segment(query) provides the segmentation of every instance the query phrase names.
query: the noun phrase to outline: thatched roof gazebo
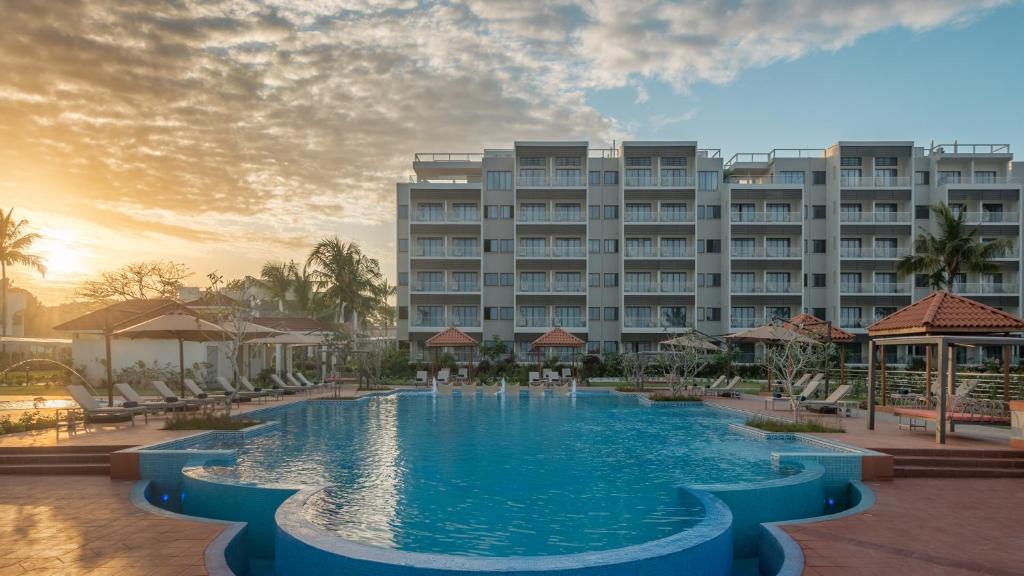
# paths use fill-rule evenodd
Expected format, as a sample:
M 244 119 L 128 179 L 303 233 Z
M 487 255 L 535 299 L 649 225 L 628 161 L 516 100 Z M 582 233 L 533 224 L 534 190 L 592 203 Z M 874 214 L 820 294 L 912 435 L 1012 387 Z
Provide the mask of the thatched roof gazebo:
M 806 313 L 802 313 L 786 321 L 783 325 L 788 328 L 813 337 L 828 344 L 835 343 L 847 344 L 854 341 L 856 336 L 836 326 L 830 321 L 825 321 Z M 840 374 L 840 385 L 845 385 L 846 381 L 845 362 L 845 355 L 841 350 L 839 354 Z M 826 394 L 829 394 L 829 370 L 825 370 L 825 380 Z M 830 359 L 826 364 L 830 364 Z
M 1008 375 L 1010 347 L 1024 344 L 1024 338 L 1008 335 L 1024 331 L 1024 319 L 976 301 L 941 290 L 899 310 L 868 327 L 869 342 L 868 361 L 868 429 L 875 429 L 875 368 L 877 352 L 886 346 L 915 345 L 927 346 L 926 370 L 930 372 L 932 348 L 937 349 L 939 391 L 936 407 L 936 442 L 942 444 L 946 442 L 947 426 L 952 432 L 954 423 L 947 415 L 947 398 L 953 389 L 956 375 L 956 365 L 951 348 L 955 346 L 1003 346 L 1004 400 L 1008 400 Z M 926 383 L 926 397 L 930 390 L 930 385 Z
M 563 348 L 565 347 L 577 349 L 585 346 L 585 341 L 559 327 L 554 327 L 531 343 L 531 349 L 536 351 L 537 356 L 538 370 L 542 362 L 541 350 L 545 348 Z M 573 359 L 573 370 L 575 373 L 575 356 Z
M 451 326 L 432 336 L 425 343 L 425 347 L 435 349 L 433 368 L 436 375 L 437 354 L 437 350 L 445 348 L 469 348 L 469 353 L 468 372 L 467 376 L 469 381 L 472 382 L 473 370 L 473 350 L 479 346 L 478 342 L 470 336 L 455 326 Z

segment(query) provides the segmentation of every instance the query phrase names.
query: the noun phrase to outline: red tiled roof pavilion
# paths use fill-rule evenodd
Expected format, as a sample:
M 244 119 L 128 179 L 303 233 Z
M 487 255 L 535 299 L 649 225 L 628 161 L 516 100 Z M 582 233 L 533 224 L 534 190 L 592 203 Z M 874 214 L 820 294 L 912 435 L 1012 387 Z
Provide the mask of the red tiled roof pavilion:
M 550 330 L 532 342 L 531 347 L 535 349 L 549 347 L 566 347 L 579 348 L 584 346 L 585 342 L 581 339 L 559 327 L 555 327 Z
M 853 334 L 807 313 L 802 313 L 785 322 L 786 326 L 797 330 L 811 333 L 816 336 L 825 336 L 831 331 L 831 340 L 834 342 L 851 342 L 856 338 Z
M 947 334 L 994 334 L 1024 331 L 1024 319 L 976 301 L 945 291 L 938 291 L 868 326 L 868 336 L 924 335 Z
M 455 326 L 451 326 L 431 337 L 425 342 L 425 346 L 431 348 L 441 348 L 448 347 L 455 348 L 476 347 L 480 344 L 467 334 Z

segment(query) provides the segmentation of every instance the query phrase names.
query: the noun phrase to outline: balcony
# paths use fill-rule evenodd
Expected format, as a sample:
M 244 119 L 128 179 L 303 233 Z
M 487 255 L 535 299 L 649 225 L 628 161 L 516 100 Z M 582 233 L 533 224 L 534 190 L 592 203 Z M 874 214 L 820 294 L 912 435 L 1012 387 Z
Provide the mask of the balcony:
M 783 295 L 799 295 L 802 293 L 800 285 L 789 283 L 770 282 L 765 284 L 755 283 L 743 282 L 741 283 L 735 283 L 730 285 L 730 294 L 750 294 Z
M 759 224 L 766 223 L 793 224 L 799 224 L 801 221 L 801 216 L 799 212 L 778 212 L 774 211 L 766 212 L 757 212 L 744 211 L 740 212 L 731 212 L 730 221 L 738 224 L 755 223 Z
M 656 188 L 689 188 L 695 186 L 695 177 L 679 176 L 672 177 L 666 176 L 658 177 L 654 176 L 646 177 L 626 176 L 623 181 L 625 187 Z
M 624 293 L 629 294 L 689 294 L 694 293 L 694 284 L 681 282 L 626 282 L 623 286 Z
M 433 258 L 480 258 L 480 251 L 479 247 L 473 247 L 469 248 L 465 247 L 417 247 L 412 254 L 412 258 L 422 258 L 426 259 Z
M 411 222 L 415 224 L 479 224 L 481 220 L 479 211 L 452 211 L 448 212 L 434 211 L 416 211 L 411 214 Z
M 680 330 L 687 329 L 692 327 L 692 323 L 688 322 L 686 318 L 676 318 L 672 319 L 666 318 L 642 317 L 628 316 L 623 316 L 623 329 L 651 330 Z
M 857 331 L 866 330 L 871 325 L 881 320 L 885 316 L 877 316 L 872 319 L 863 319 L 859 317 L 855 318 L 840 319 L 839 326 L 840 328 L 848 330 Z
M 954 283 L 951 287 L 952 292 L 963 295 L 1019 295 L 1019 290 L 1017 284 L 1011 283 L 990 283 L 983 282 L 979 283 Z
M 662 246 L 658 247 L 652 246 L 625 246 L 625 257 L 638 259 L 647 258 L 693 258 L 695 253 L 693 247 L 682 247 Z
M 449 326 L 454 326 L 464 328 L 480 328 L 481 322 L 479 317 L 469 317 L 461 315 L 451 315 L 447 317 L 441 316 L 425 316 L 414 318 L 410 320 L 410 328 L 422 330 L 436 330 L 445 328 Z
M 757 258 L 776 259 L 799 258 L 802 256 L 800 248 L 789 248 L 753 247 L 749 248 L 743 247 L 732 247 L 730 253 L 732 258 Z
M 870 295 L 874 294 L 889 295 L 910 295 L 910 283 L 841 283 L 840 289 L 840 293 L 846 295 Z
M 912 181 L 910 177 L 902 177 L 898 176 L 894 177 L 886 176 L 868 176 L 854 177 L 849 176 L 845 177 L 840 177 L 840 188 L 910 188 Z
M 909 224 L 912 222 L 911 212 L 840 212 L 840 223 L 882 224 L 890 224 L 894 223 Z
M 768 317 L 732 317 L 729 322 L 730 330 L 731 331 L 743 330 L 772 324 L 772 318 Z
M 584 187 L 585 183 L 582 176 L 567 177 L 561 176 L 521 176 L 516 180 L 517 187 L 524 188 L 532 187 L 537 188 L 566 187 Z
M 546 258 L 569 259 L 577 259 L 586 257 L 586 249 L 581 246 L 560 247 L 558 246 L 553 247 L 543 246 L 534 247 L 528 246 L 520 246 L 517 252 L 517 257 L 522 258 Z
M 971 175 L 958 176 L 954 175 L 940 175 L 937 179 L 938 186 L 959 185 L 1021 185 L 1021 179 L 1007 176 L 995 176 L 975 174 Z
M 910 255 L 911 251 L 907 248 L 877 247 L 872 248 L 850 247 L 840 247 L 840 254 L 841 258 L 859 259 L 897 259 Z
M 519 282 L 519 293 L 557 293 L 580 294 L 585 293 L 583 282 Z
M 635 212 L 627 211 L 624 215 L 624 222 L 628 224 L 665 223 L 695 223 L 695 213 L 690 211 L 670 210 L 660 210 L 662 211 L 644 212 Z
M 520 212 L 517 217 L 517 223 L 524 224 L 540 224 L 557 223 L 580 224 L 587 222 L 585 215 L 582 211 L 560 212 Z
M 983 211 L 979 212 L 961 212 L 958 214 L 964 214 L 966 223 L 971 224 L 994 224 L 1015 225 L 1019 224 L 1020 220 L 1019 212 L 1015 211 L 995 212 L 997 211 Z
M 530 328 L 549 329 L 554 327 L 571 328 L 586 328 L 586 319 L 581 316 L 554 316 L 550 317 L 544 316 L 522 316 L 516 321 L 516 326 L 520 328 Z
M 411 292 L 416 293 L 450 293 L 454 294 L 465 293 L 477 293 L 481 290 L 479 283 L 461 282 L 451 282 L 447 283 L 441 282 L 414 282 L 411 286 Z

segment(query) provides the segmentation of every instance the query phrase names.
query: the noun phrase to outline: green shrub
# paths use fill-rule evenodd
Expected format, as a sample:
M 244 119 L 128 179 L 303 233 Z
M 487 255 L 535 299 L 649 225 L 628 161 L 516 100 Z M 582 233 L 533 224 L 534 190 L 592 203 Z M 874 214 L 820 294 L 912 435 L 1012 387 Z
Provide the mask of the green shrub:
M 682 394 L 674 395 L 670 392 L 659 392 L 649 395 L 650 400 L 660 402 L 703 402 L 702 398 L 698 396 L 686 395 Z
M 179 416 L 170 419 L 165 423 L 164 430 L 238 430 L 259 424 L 261 422 L 255 420 L 233 419 L 225 415 L 201 414 L 199 415 Z
M 44 415 L 37 411 L 25 412 L 16 420 L 12 420 L 10 416 L 6 415 L 0 418 L 0 434 L 5 434 L 54 428 L 56 424 L 56 420 L 54 416 Z
M 808 433 L 842 433 L 846 431 L 842 429 L 826 426 L 813 422 L 786 422 L 755 417 L 747 420 L 746 425 L 752 427 L 771 432 Z

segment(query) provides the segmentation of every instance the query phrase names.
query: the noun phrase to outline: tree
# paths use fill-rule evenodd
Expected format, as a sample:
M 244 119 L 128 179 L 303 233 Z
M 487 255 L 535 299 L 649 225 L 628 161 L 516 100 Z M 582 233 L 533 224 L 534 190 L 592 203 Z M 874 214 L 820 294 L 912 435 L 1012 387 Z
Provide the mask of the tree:
M 795 338 L 765 345 L 765 364 L 775 382 L 783 387 L 790 400 L 794 420 L 796 420 L 800 403 L 800 399 L 794 388 L 794 384 L 801 374 L 824 365 L 832 345 L 823 343 L 814 339 L 802 336 Z M 783 328 L 785 323 L 776 319 L 775 324 Z
M 286 262 L 266 262 L 261 269 L 260 278 L 264 286 L 270 293 L 270 297 L 277 301 L 278 305 L 278 311 L 282 313 L 285 311 L 286 304 L 289 293 L 292 288 L 292 282 L 297 267 L 294 261 Z
M 30 221 L 24 218 L 16 219 L 12 208 L 5 214 L 0 210 L 0 327 L 0 335 L 7 337 L 7 267 L 17 265 L 28 266 L 36 269 L 41 275 L 45 276 L 46 268 L 43 258 L 29 252 L 33 243 L 41 238 L 39 234 L 26 231 Z M 6 357 L 6 342 L 0 345 L 3 357 Z
M 1013 244 L 1007 237 L 983 243 L 979 237 L 980 228 L 966 224 L 964 211 L 955 215 L 946 203 L 938 203 L 931 208 L 937 218 L 939 231 L 938 236 L 922 229 L 914 241 L 914 254 L 904 257 L 898 262 L 897 270 L 904 275 L 926 274 L 930 288 L 937 290 L 949 290 L 961 271 L 979 273 L 993 272 L 999 269 L 991 260 L 1012 249 Z
M 649 359 L 646 354 L 638 352 L 628 352 L 621 355 L 621 364 L 623 374 L 628 382 L 632 384 L 634 389 L 638 390 L 642 390 L 644 385 L 646 371 Z
M 358 313 L 365 313 L 371 308 L 374 300 L 373 288 L 382 276 L 377 260 L 365 256 L 356 243 L 345 243 L 335 237 L 323 239 L 315 245 L 307 260 L 307 265 L 310 269 L 310 276 L 316 283 L 325 301 L 330 303 L 339 323 L 346 322 L 346 312 L 352 312 L 354 330 L 358 329 Z
M 321 294 L 317 290 L 317 284 L 311 275 L 308 265 L 304 265 L 300 270 L 296 265 L 292 271 L 291 284 L 294 298 L 291 303 L 292 310 L 313 318 L 318 318 L 323 314 L 323 310 Z
M 249 327 L 254 315 L 253 310 L 246 304 L 249 300 L 246 294 L 241 294 L 239 298 L 225 299 L 223 304 L 215 308 L 206 314 L 212 315 L 212 321 L 220 326 L 226 333 L 226 338 L 220 339 L 220 334 L 214 342 L 231 365 L 233 375 L 233 382 L 237 385 L 242 375 L 243 349 Z M 209 295 L 220 295 L 224 286 L 223 279 L 215 270 L 206 276 L 210 283 L 205 292 Z M 227 399 L 227 410 L 230 411 L 231 400 Z
M 372 291 L 375 300 L 372 312 L 373 320 L 384 329 L 384 336 L 387 337 L 390 324 L 396 320 L 397 308 L 391 304 L 391 300 L 397 293 L 397 286 L 391 285 L 386 278 L 382 278 L 382 280 L 373 286 Z
M 666 345 L 662 355 L 666 370 L 666 378 L 668 382 L 673 396 L 678 396 L 689 384 L 692 378 L 711 362 L 713 358 L 709 351 L 696 345 L 701 340 L 694 335 L 692 344 L 684 343 Z
M 78 291 L 79 296 L 93 303 L 105 305 L 115 301 L 124 301 L 138 299 L 178 299 L 183 280 L 193 274 L 185 265 L 169 261 L 146 261 L 130 263 L 115 270 L 102 273 L 98 279 L 85 281 Z

